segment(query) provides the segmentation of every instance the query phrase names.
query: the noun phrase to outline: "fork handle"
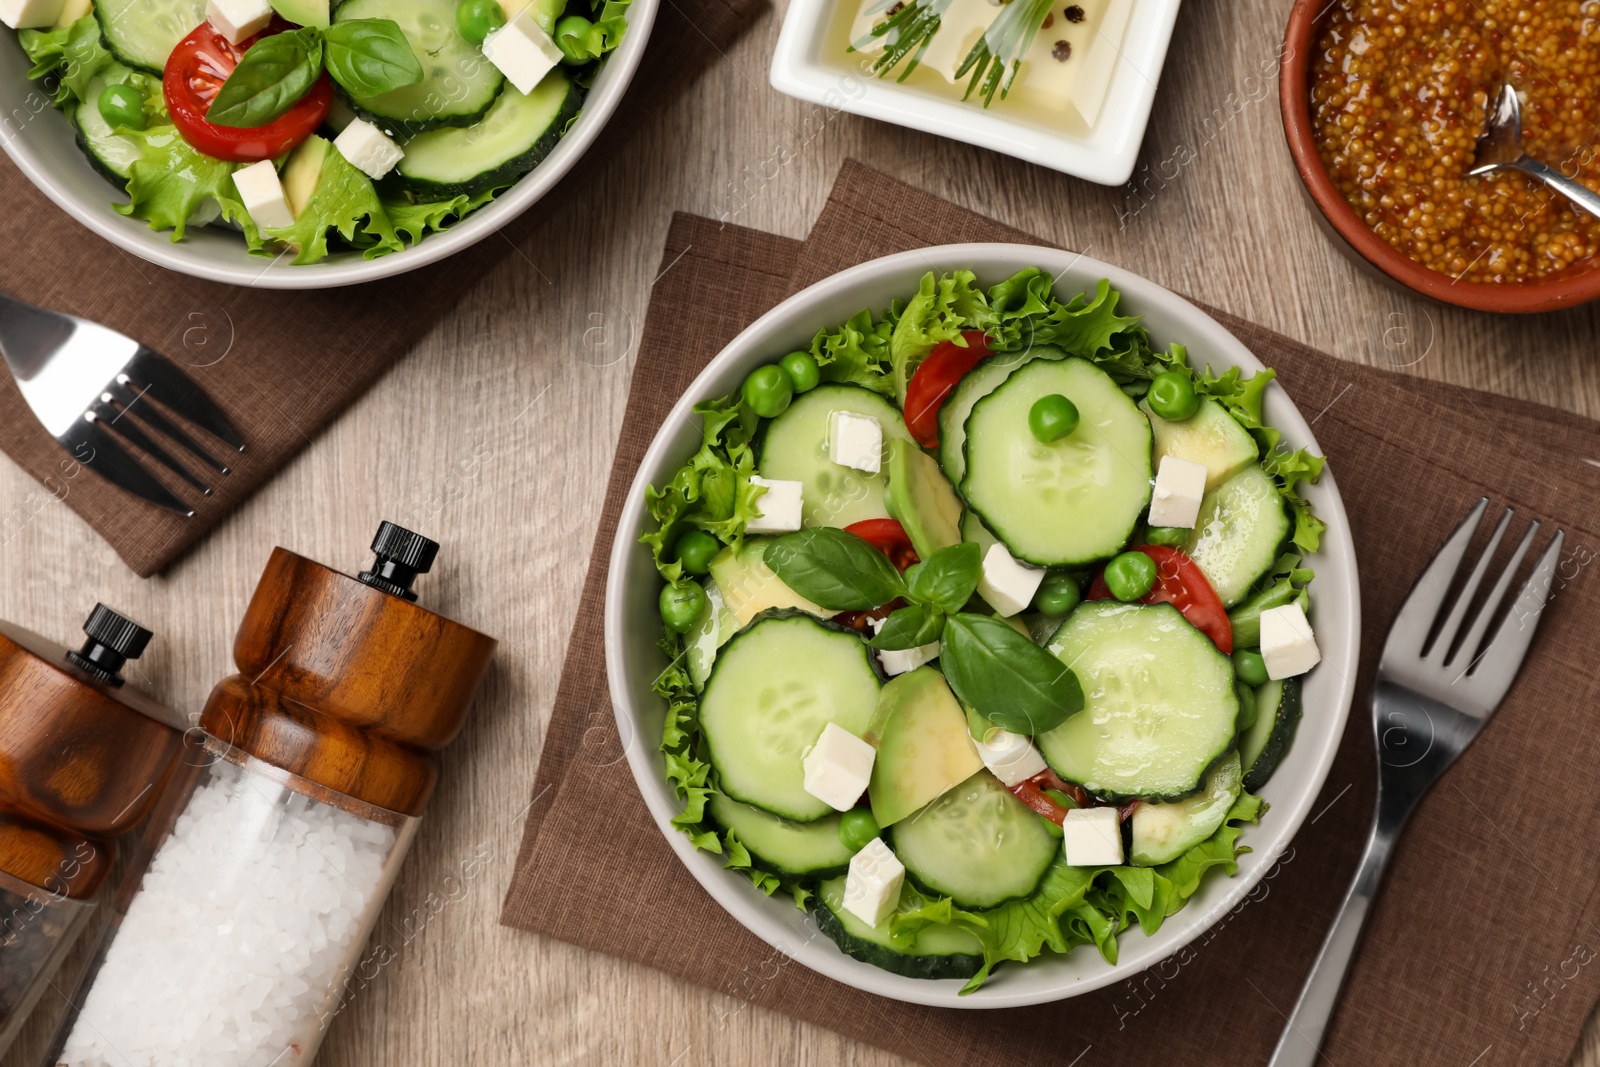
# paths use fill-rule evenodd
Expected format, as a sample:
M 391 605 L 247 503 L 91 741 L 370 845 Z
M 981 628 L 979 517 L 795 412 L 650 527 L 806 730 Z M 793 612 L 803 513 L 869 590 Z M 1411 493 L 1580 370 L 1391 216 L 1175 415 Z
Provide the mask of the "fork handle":
M 1311 1067 L 1317 1063 L 1321 1045 L 1352 960 L 1359 945 L 1369 912 L 1401 826 L 1376 819 L 1360 863 L 1335 921 L 1329 931 L 1268 1067 Z
M 1600 196 L 1583 184 L 1543 162 L 1525 156 L 1511 165 L 1568 198 L 1590 214 L 1600 218 Z

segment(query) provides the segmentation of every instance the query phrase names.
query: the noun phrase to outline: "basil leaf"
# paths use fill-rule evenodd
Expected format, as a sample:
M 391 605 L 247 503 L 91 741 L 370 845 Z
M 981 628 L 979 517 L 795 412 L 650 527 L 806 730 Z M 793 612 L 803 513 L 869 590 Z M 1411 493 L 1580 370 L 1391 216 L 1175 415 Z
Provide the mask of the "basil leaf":
M 307 27 L 264 38 L 246 51 L 212 103 L 206 117 L 213 124 L 233 128 L 253 128 L 266 125 L 283 116 L 312 89 L 322 72 L 323 48 L 320 30 Z
M 378 96 L 422 81 L 424 73 L 408 39 L 397 23 L 389 19 L 353 19 L 335 23 L 325 33 L 328 70 L 336 82 L 358 99 Z
M 1084 699 L 1078 679 L 1067 665 L 998 618 L 966 613 L 953 615 L 945 625 L 941 662 L 944 675 L 960 700 L 986 718 L 1009 731 L 1035 736 L 1056 726 L 1083 707 Z
M 915 648 L 937 641 L 945 628 L 945 616 L 939 612 L 921 604 L 913 604 L 890 613 L 878 634 L 869 643 L 875 648 L 886 651 Z
M 766 547 L 765 561 L 784 583 L 797 593 L 829 611 L 872 610 L 906 593 L 899 573 L 881 552 L 863 539 L 838 528 L 821 527 L 803 530 L 780 537 Z
M 909 596 L 916 601 L 934 606 L 948 615 L 962 610 L 975 591 L 982 569 L 982 555 L 978 545 L 969 541 L 937 550 L 926 560 L 908 569 L 905 576 Z

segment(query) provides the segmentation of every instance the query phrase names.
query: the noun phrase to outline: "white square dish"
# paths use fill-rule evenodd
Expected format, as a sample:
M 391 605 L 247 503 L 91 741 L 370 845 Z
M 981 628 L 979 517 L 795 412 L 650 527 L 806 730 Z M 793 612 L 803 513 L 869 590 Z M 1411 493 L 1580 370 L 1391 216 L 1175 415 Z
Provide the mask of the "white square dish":
M 779 91 L 807 101 L 907 127 L 932 132 L 1017 157 L 1100 184 L 1121 185 L 1131 177 L 1146 128 L 1181 0 L 1128 0 L 1132 7 L 1122 39 L 1111 46 L 1116 54 L 1108 91 L 1095 123 L 1085 129 L 1056 128 L 1008 114 L 999 98 L 987 109 L 973 100 L 963 101 L 930 88 L 873 75 L 870 55 L 846 51 L 842 44 L 849 34 L 840 32 L 841 7 L 856 7 L 856 0 L 791 0 L 773 59 L 770 83 Z

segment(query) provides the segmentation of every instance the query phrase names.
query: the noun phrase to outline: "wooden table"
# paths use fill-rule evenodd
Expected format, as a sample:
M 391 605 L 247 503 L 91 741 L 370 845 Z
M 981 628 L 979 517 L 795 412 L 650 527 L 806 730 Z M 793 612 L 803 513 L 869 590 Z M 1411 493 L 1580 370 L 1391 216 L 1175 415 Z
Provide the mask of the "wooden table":
M 50 500 L 35 515 L 36 485 L 9 464 L 0 464 L 0 616 L 67 640 L 99 598 L 157 631 L 138 674 L 175 707 L 196 712 L 213 682 L 230 672 L 230 639 L 271 547 L 277 543 L 351 572 L 367 563 L 366 546 L 380 517 L 427 532 L 445 544 L 435 573 L 419 581 L 423 602 L 501 638 L 502 650 L 465 733 L 445 757 L 444 784 L 401 875 L 377 934 L 398 952 L 335 1023 L 318 1062 L 323 1067 L 410 1065 L 900 1063 L 894 1056 L 645 969 L 496 924 L 597 521 L 646 303 L 671 211 L 683 209 L 797 237 L 809 230 L 843 159 L 851 156 L 1031 232 L 1125 267 L 1341 357 L 1600 416 L 1600 373 L 1592 357 L 1598 315 L 1590 309 L 1536 318 L 1488 318 L 1423 303 L 1357 272 L 1314 227 L 1283 143 L 1275 88 L 1284 2 L 1190 3 L 1182 11 L 1134 185 L 1107 189 L 978 149 L 843 114 L 819 114 L 767 85 L 780 6 L 601 173 L 591 197 L 566 200 L 547 247 L 508 259 L 369 394 L 167 576 L 139 581 L 70 510 Z M 6 1066 L 30 1064 L 28 1035 Z M 605 908 L 604 886 L 574 887 Z M 1584 1064 L 1600 1064 L 1600 1040 L 1592 1040 Z

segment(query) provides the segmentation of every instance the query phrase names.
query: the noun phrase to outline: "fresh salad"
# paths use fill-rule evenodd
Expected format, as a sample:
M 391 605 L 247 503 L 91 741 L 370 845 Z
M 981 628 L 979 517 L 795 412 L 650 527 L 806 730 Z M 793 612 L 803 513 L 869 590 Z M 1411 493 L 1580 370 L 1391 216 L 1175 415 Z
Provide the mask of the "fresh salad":
M 252 253 L 315 263 L 338 251 L 360 251 L 367 259 L 402 250 L 482 207 L 537 166 L 576 122 L 599 63 L 625 36 L 628 0 L 2 0 L 0 19 L 15 29 L 39 79 L 72 124 L 89 162 L 128 197 L 113 208 L 181 241 L 188 227 L 218 222 L 237 228 Z
M 983 983 L 997 965 L 1092 944 L 1114 964 L 1119 933 L 1135 924 L 1152 934 L 1195 893 L 1212 867 L 1235 873 L 1242 829 L 1266 810 L 1257 794 L 1289 749 L 1301 711 L 1301 676 L 1320 659 L 1307 615 L 1312 572 L 1301 565 L 1325 529 L 1299 491 L 1320 476 L 1324 459 L 1286 446 L 1263 420 L 1263 394 L 1274 372 L 1196 371 L 1181 344 L 1158 352 L 1138 318 L 1120 315 L 1110 284 L 1062 302 L 1048 273 L 1029 268 L 984 290 L 970 271 L 925 275 L 917 291 L 875 316 L 868 310 L 748 376 L 738 394 L 698 403 L 704 441 L 669 483 L 647 490 L 653 528 L 643 537 L 665 582 L 659 603 L 669 664 L 655 684 L 667 707 L 662 747 L 667 774 L 686 806 L 674 823 L 769 895 L 784 889 L 848 955 L 905 976 Z

